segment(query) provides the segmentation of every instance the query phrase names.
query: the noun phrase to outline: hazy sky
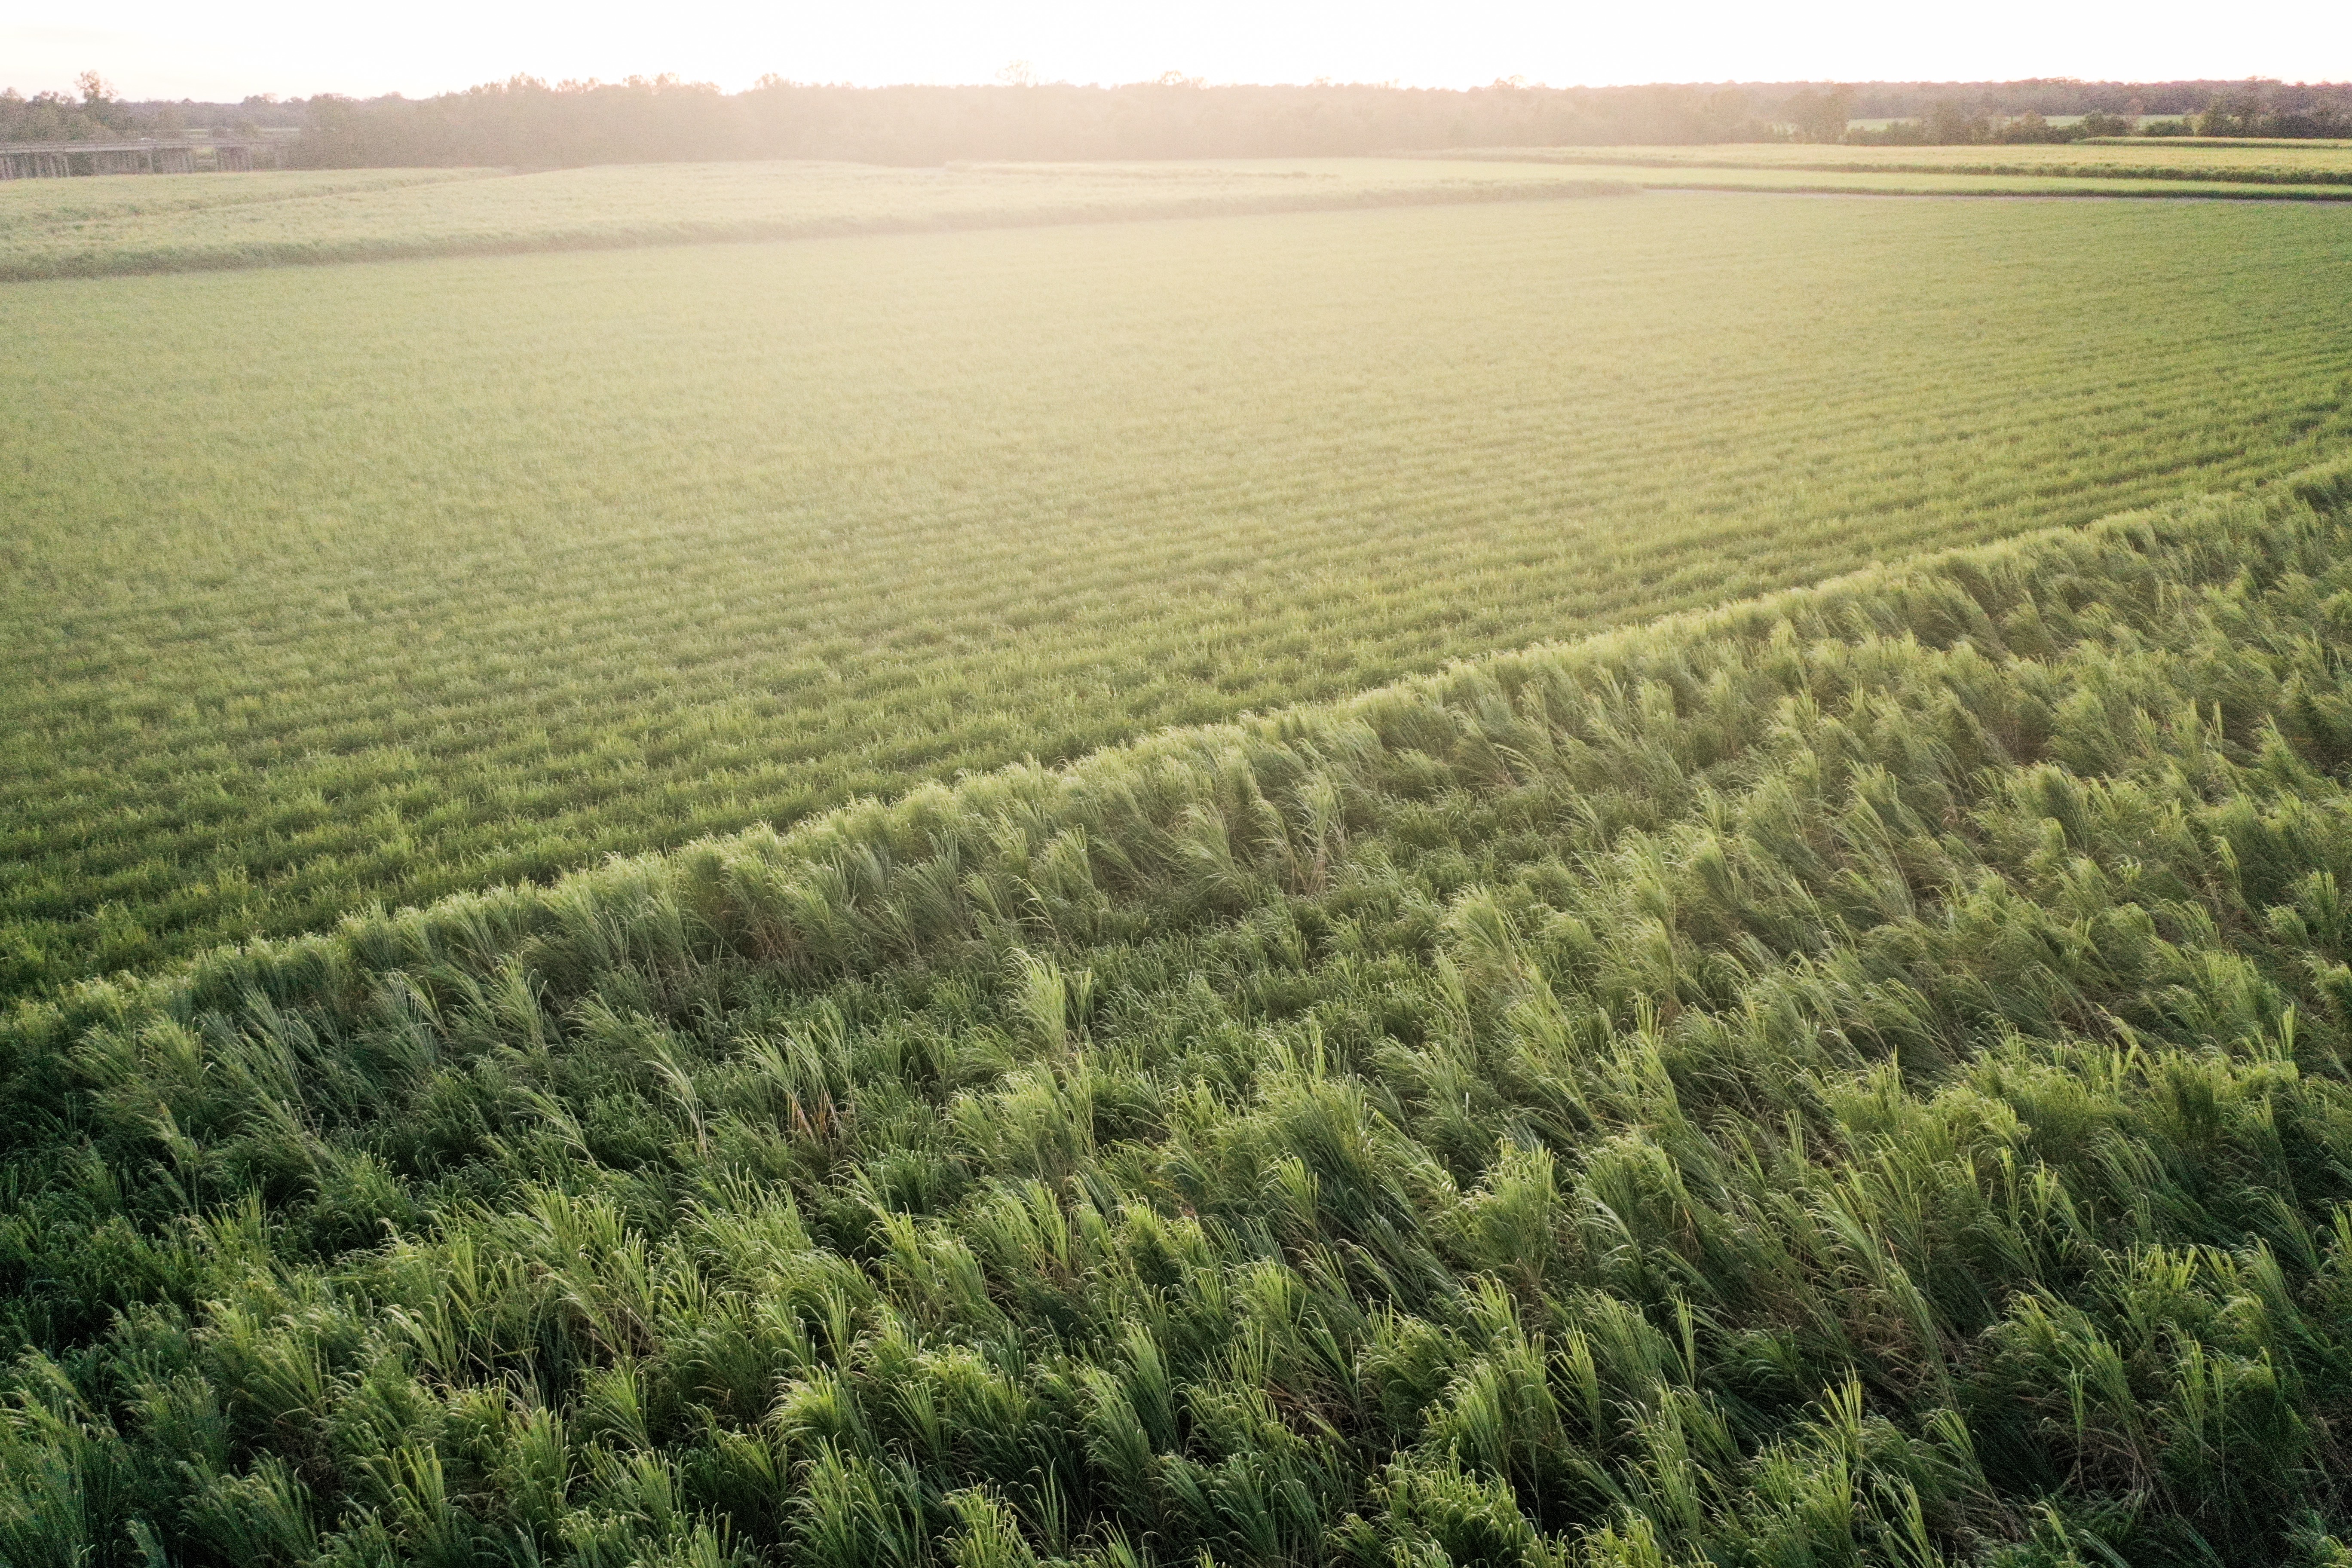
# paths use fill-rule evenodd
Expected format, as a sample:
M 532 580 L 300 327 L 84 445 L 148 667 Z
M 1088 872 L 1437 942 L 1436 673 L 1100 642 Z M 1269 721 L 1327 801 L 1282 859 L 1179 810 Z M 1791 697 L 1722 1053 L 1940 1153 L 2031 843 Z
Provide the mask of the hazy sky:
M 797 79 L 867 83 L 994 80 L 1011 61 L 1028 61 L 1042 80 L 1131 82 L 1174 69 L 1216 81 L 1396 80 L 1409 85 L 1468 86 L 1514 75 L 1552 85 L 1738 79 L 1979 79 L 2048 76 L 2135 79 L 2264 76 L 2294 80 L 2352 79 L 2352 6 L 2344 0 L 1983 0 L 1963 6 L 1893 5 L 1883 0 L 1769 5 L 1751 0 L 1513 5 L 1496 0 L 1192 0 L 1147 7 L 1084 0 L 874 0 L 865 4 L 764 4 L 751 0 L 581 0 L 561 6 L 498 0 L 409 0 L 394 5 L 261 0 L 211 6 L 177 0 L 112 0 L 74 22 L 74 7 L 0 5 L 0 88 L 64 89 L 80 69 L 99 68 L 129 98 L 238 99 L 250 92 L 425 95 L 523 72 L 552 79 L 672 72 L 736 89 L 767 71 Z

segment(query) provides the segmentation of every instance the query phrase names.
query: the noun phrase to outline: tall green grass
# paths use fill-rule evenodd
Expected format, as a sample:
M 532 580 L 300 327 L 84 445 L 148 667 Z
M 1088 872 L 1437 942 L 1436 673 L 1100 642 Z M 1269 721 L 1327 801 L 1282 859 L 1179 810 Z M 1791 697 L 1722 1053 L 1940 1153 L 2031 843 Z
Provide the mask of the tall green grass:
M 0 989 L 30 990 L 243 937 L 324 928 L 346 911 L 531 878 L 1033 757 L 1050 764 L 1151 730 L 1338 695 L 1464 658 L 2263 476 L 2352 440 L 2352 259 L 2328 211 L 2152 204 L 1838 203 L 1688 195 L 1670 200 L 1497 205 L 0 287 L 0 363 L 16 387 L 0 490 Z
M 1329 707 L 1162 736 L 1059 770 L 1019 769 L 530 889 L 471 896 L 19 1008 L 0 1040 L 0 1271 L 16 1356 L 0 1437 L 0 1552 L 16 1563 L 1675 1563 L 2341 1562 L 2352 1345 L 2352 473 L 2340 463 L 2264 489 L 1940 556 L 1642 630 L 1480 662 Z

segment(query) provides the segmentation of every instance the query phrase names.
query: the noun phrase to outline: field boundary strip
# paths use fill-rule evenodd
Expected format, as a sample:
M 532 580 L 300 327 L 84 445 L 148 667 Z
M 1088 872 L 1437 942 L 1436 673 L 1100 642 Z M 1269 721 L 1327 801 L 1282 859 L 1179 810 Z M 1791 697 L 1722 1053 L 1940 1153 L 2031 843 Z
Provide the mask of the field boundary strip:
M 2285 140 L 2266 138 L 2181 136 L 2161 138 L 2161 145 L 2253 150 L 2264 150 L 2284 145 L 2301 148 L 2352 149 L 2352 139 L 2321 138 Z M 2147 146 L 2152 138 L 2125 136 L 2121 137 L 2086 137 L 2078 144 L 2099 146 Z
M 1643 186 L 1643 191 L 1668 195 L 1679 191 L 1760 195 L 1842 195 L 1917 199 L 2102 201 L 2233 201 L 2330 203 L 2352 202 L 2352 188 L 2315 187 L 2243 188 L 2225 184 L 2158 190 L 2000 189 L 1916 189 L 1895 184 L 1877 185 L 1790 184 L 1762 186 L 1727 181 L 1685 181 Z
M 1577 167 L 1731 170 L 1860 174 L 1927 174 L 2102 181 L 2146 180 L 2200 184 L 2352 186 L 2352 161 L 2340 168 L 2294 168 L 2237 163 L 2200 167 L 2180 164 L 2074 162 L 2060 160 L 2005 159 L 1961 162 L 1916 159 L 1770 159 L 1736 156 L 1675 157 L 1635 152 L 1612 156 L 1608 149 L 1498 149 L 1403 154 L 1410 158 L 1496 162 Z M 2246 144 L 2211 142 L 2192 144 L 2207 148 Z

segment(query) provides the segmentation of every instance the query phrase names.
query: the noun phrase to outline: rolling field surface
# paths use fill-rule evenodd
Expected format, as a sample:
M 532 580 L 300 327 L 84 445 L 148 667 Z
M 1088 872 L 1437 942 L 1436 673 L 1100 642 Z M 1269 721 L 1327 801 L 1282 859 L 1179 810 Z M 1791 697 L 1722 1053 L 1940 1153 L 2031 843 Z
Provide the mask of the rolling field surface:
M 209 174 L 26 179 L 0 184 L 0 232 L 12 240 L 48 228 L 87 225 L 90 233 L 111 232 L 103 226 L 130 220 L 250 205 L 282 205 L 365 193 L 383 193 L 495 176 L 496 171 L 460 169 L 357 169 L 324 171 L 258 171 L 221 177 Z
M 1139 732 L 1344 692 L 1452 659 L 2269 474 L 2352 441 L 2352 214 L 2285 205 L 1832 202 L 1692 195 L 15 285 L 0 289 L 0 361 L 17 393 L 0 477 L 0 985 L 30 989 L 251 933 L 323 929 L 349 910 L 531 877 L 1031 756 L 1054 763 Z
M 814 163 L 663 164 L 547 171 L 366 171 L 15 182 L 0 186 L 0 279 L 220 269 L 424 257 L 497 254 L 1497 200 L 1573 198 L 1653 187 L 1900 195 L 2352 199 L 2352 153 L 2151 159 L 2128 147 L 2118 161 L 2065 157 L 2067 147 L 1990 155 L 1982 149 L 1740 148 L 1503 149 L 1454 158 L 1276 160 L 1115 164 L 976 164 L 931 169 Z
M 1338 159 L 1122 164 L 988 164 L 913 169 L 812 162 L 605 166 L 521 174 L 495 171 L 398 171 L 13 182 L 0 187 L 0 279 L 211 269 L 438 255 L 488 254 L 1173 216 L 1609 194 L 1589 174 L 1507 163 Z

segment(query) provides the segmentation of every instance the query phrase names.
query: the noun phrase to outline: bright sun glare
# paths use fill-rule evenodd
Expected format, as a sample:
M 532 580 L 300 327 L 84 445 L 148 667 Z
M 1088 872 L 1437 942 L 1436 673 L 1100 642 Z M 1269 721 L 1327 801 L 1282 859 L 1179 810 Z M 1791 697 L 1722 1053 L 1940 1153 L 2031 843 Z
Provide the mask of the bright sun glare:
M 254 92 L 425 95 L 524 72 L 552 80 L 667 72 L 738 89 L 761 75 L 861 84 L 995 81 L 1018 61 L 1038 79 L 1106 83 L 1146 79 L 1172 69 L 1216 82 L 1349 80 L 1463 88 L 1512 76 L 1554 85 L 1727 80 L 1965 80 L 2058 76 L 2143 80 L 2267 77 L 2312 81 L 2352 79 L 2352 30 L 2337 0 L 2263 0 L 2231 7 L 2224 29 L 2210 5 L 1997 0 L 1967 8 L 1895 8 L 1845 0 L 1782 8 L 1713 0 L 1663 6 L 1515 4 L 1494 0 L 1439 7 L 1387 0 L 1359 4 L 1207 0 L 1180 7 L 1106 6 L 1072 0 L 1004 0 L 985 6 L 925 0 L 849 6 L 688 0 L 658 7 L 597 0 L 572 6 L 424 0 L 391 12 L 262 0 L 223 15 L 166 0 L 122 0 L 89 23 L 0 21 L 0 88 L 63 89 L 79 70 L 100 68 L 129 97 L 234 100 Z

